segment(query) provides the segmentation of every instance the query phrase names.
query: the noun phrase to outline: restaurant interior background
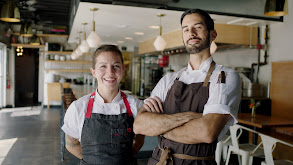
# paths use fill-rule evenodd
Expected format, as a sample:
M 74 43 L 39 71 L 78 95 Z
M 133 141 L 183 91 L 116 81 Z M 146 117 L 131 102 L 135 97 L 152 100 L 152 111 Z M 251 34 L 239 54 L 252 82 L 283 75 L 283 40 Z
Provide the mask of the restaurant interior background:
M 0 108 L 39 105 L 45 106 L 48 104 L 47 97 L 47 84 L 55 82 L 68 82 L 80 85 L 96 85 L 90 75 L 92 48 L 78 57 L 71 55 L 84 38 L 84 31 L 87 38 L 92 30 L 92 21 L 95 21 L 95 32 L 100 36 L 100 44 L 117 44 L 122 51 L 127 70 L 126 75 L 121 84 L 122 89 L 141 99 L 148 97 L 151 91 L 162 76 L 172 71 L 177 71 L 186 66 L 189 57 L 185 50 L 181 37 L 180 17 L 183 11 L 189 8 L 200 8 L 208 11 L 214 20 L 218 36 L 215 42 L 217 46 L 216 52 L 212 54 L 215 62 L 234 69 L 241 74 L 243 91 L 240 112 L 248 112 L 250 99 L 253 98 L 261 103 L 257 113 L 273 115 L 293 120 L 293 105 L 289 94 L 293 92 L 292 62 L 293 14 L 293 0 L 288 0 L 288 8 L 289 14 L 284 16 L 264 16 L 264 9 L 266 0 L 207 0 L 203 1 L 187 0 L 152 0 L 148 1 L 136 0 L 70 0 L 15 0 L 16 4 L 19 6 L 21 22 L 11 23 L 0 21 L 0 61 L 1 65 L 0 74 Z M 153 44 L 159 33 L 158 25 L 162 25 L 162 36 L 167 44 L 164 50 L 157 51 Z M 33 33 L 31 37 L 26 37 L 20 29 L 26 26 L 30 26 Z M 60 105 L 60 101 L 51 101 L 50 105 Z M 0 7 L 9 0 L 0 0 Z M 166 14 L 159 19 L 157 13 Z M 90 8 L 99 8 L 94 13 Z M 149 26 L 158 26 L 153 29 Z M 21 51 L 22 55 L 17 54 Z

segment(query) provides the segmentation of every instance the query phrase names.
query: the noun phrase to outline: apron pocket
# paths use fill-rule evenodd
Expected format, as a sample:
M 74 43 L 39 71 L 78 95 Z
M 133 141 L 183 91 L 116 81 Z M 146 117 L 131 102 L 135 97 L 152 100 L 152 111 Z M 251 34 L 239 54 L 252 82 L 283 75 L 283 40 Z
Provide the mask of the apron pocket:
M 125 144 L 130 142 L 132 143 L 134 135 L 134 133 L 132 131 L 130 132 L 127 131 L 127 129 L 111 129 L 111 144 L 113 148 L 115 148 L 119 146 L 120 145 Z

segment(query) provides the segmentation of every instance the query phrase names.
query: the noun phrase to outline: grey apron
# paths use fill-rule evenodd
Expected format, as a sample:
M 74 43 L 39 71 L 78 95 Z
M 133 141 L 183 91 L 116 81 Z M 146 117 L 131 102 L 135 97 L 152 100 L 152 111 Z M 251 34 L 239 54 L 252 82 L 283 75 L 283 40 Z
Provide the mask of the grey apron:
M 95 91 L 90 97 L 87 109 L 86 117 L 84 123 L 82 131 L 81 138 L 82 156 L 83 158 L 80 162 L 81 165 L 130 165 L 134 164 L 134 160 L 132 152 L 132 147 L 134 136 L 133 129 L 133 125 L 134 119 L 128 102 L 125 94 L 122 92 L 120 92 L 127 110 L 127 112 L 119 115 L 105 115 L 96 113 L 92 113 L 92 108 L 93 106 Z
M 217 140 L 211 143 L 187 144 L 178 143 L 174 141 L 167 139 L 162 136 L 158 136 L 158 146 L 154 151 L 151 157 L 148 162 L 148 165 L 174 164 L 175 165 L 217 165 L 213 157 L 216 149 Z M 208 72 L 207 76 L 204 82 L 197 83 L 193 83 L 188 85 L 180 81 L 179 80 L 180 75 L 174 81 L 174 83 L 171 88 L 168 92 L 163 106 L 165 114 L 171 114 L 190 111 L 200 113 L 202 113 L 205 105 L 209 97 L 209 79 L 211 75 L 215 65 L 213 60 Z

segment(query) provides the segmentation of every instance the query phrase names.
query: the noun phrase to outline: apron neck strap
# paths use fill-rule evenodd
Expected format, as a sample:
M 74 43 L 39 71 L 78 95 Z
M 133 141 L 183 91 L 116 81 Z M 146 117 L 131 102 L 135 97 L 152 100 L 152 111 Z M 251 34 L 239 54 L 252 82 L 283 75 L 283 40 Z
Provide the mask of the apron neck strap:
M 209 80 L 213 70 L 214 70 L 215 66 L 215 62 L 213 61 L 212 61 L 209 69 L 206 77 L 203 85 L 205 87 L 207 87 Z
M 126 97 L 127 97 L 121 90 L 121 95 L 122 97 L 127 110 L 128 116 L 133 116 L 131 110 L 129 103 Z
M 86 118 L 90 118 L 91 116 L 93 104 L 94 102 L 95 92 L 93 92 L 90 97 L 87 108 L 86 117 Z M 133 116 L 133 114 L 132 114 L 130 106 L 128 101 L 126 97 L 127 97 L 121 90 L 121 95 L 122 97 L 127 110 L 128 116 Z
M 90 97 L 87 108 L 86 117 L 86 118 L 90 118 L 91 116 L 93 104 L 95 95 L 95 92 L 93 92 Z

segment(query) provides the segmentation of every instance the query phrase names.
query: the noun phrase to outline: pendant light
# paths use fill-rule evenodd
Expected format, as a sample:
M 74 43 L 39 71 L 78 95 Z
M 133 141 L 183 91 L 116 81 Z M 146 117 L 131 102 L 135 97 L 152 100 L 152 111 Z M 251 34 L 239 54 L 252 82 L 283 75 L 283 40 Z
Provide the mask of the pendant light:
M 79 43 L 75 51 L 77 58 L 81 56 L 82 56 L 83 53 L 80 48 L 81 42 L 81 38 L 80 40 L 81 37 L 78 38 L 79 40 L 78 39 Z M 82 32 L 81 30 L 79 33 L 79 37 Z
M 264 15 L 269 16 L 283 16 L 288 14 L 288 4 L 287 0 L 266 0 L 265 8 L 264 13 Z
M 166 46 L 166 42 L 162 36 L 161 37 L 162 33 L 161 18 L 162 17 L 166 15 L 164 14 L 159 14 L 156 16 L 160 17 L 160 23 L 159 32 L 159 36 L 158 36 L 153 44 L 155 47 L 157 51 L 162 51 L 164 50 Z
M 210 46 L 210 54 L 214 54 L 217 49 L 217 46 L 213 40 Z
M 77 46 L 78 48 L 78 43 L 74 43 L 75 45 L 75 47 L 71 55 L 70 55 L 72 60 L 74 60 L 78 58 L 78 56 L 76 52 Z M 77 39 L 78 42 L 79 37 L 75 38 Z
M 95 27 L 94 14 L 96 10 L 97 12 L 98 8 L 92 8 L 89 10 L 93 11 L 93 19 L 92 26 L 92 30 L 87 39 L 86 40 L 89 46 L 90 47 L 94 48 L 98 47 L 99 41 L 100 43 L 100 38 L 95 31 Z
M 85 25 L 87 25 L 87 23 L 82 23 L 83 26 L 84 24 L 84 33 L 83 31 L 84 34 L 82 42 L 80 46 L 79 45 L 80 50 L 84 53 L 88 52 L 90 48 L 86 40 L 86 39 Z
M 20 31 L 20 35 L 24 37 L 32 37 L 33 35 L 31 23 L 27 22 L 23 23 L 22 23 Z
M 40 45 L 40 41 L 38 36 L 37 35 L 33 35 L 32 39 L 30 41 L 30 45 Z
M 1 13 L 1 17 L 0 20 L 7 22 L 20 22 L 20 14 L 19 9 L 17 5 L 14 1 L 15 0 L 7 0 L 5 4 L 2 7 Z

